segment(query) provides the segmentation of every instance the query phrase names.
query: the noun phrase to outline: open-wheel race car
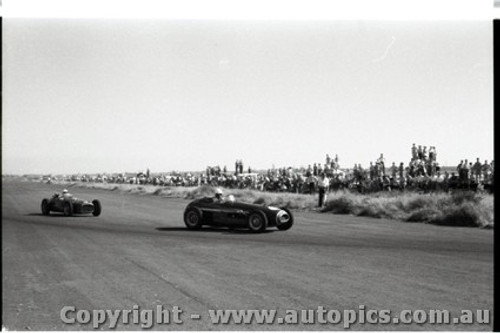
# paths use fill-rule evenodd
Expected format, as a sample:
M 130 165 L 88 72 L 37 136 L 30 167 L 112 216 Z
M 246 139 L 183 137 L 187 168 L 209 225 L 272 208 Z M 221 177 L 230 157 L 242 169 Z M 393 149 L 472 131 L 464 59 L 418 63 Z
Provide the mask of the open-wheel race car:
M 100 201 L 96 199 L 92 201 L 92 202 L 74 197 L 65 190 L 60 194 L 56 193 L 50 198 L 46 198 L 42 200 L 41 204 L 41 208 L 43 215 L 48 215 L 52 212 L 60 212 L 64 214 L 64 216 L 71 216 L 74 214 L 91 214 L 95 216 L 99 216 L 101 214 L 102 208 Z
M 247 228 L 254 232 L 263 232 L 269 227 L 276 227 L 280 230 L 287 230 L 291 228 L 294 221 L 292 213 L 288 209 L 264 205 L 235 202 L 233 197 L 229 196 L 228 200 L 207 197 L 195 200 L 188 204 L 184 212 L 184 222 L 188 229 L 194 230 L 199 229 L 204 225 L 217 226 L 217 227 L 224 226 L 232 229 L 241 228 Z

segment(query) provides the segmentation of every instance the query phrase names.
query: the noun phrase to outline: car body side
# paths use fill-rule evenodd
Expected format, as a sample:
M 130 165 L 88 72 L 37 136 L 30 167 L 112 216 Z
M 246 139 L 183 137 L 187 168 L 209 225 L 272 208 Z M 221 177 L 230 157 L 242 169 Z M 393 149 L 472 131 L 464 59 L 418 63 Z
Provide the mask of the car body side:
M 264 214 L 267 221 L 267 227 L 279 226 L 280 222 L 280 214 L 287 213 L 291 220 L 291 212 L 284 208 L 230 201 L 219 202 L 211 198 L 203 198 L 192 201 L 186 208 L 185 213 L 190 209 L 197 209 L 201 214 L 202 225 L 225 226 L 237 228 L 244 228 L 248 226 L 250 214 Z
M 92 214 L 97 213 L 96 210 L 95 203 L 98 200 L 94 200 L 94 202 L 90 202 L 86 200 L 76 198 L 72 196 L 67 196 L 53 195 L 52 197 L 44 199 L 42 202 L 42 206 L 44 201 L 46 201 L 48 205 L 49 211 L 58 212 L 64 212 L 64 208 L 67 202 L 71 204 L 71 214 Z M 99 216 L 101 207 L 98 207 L 99 211 Z

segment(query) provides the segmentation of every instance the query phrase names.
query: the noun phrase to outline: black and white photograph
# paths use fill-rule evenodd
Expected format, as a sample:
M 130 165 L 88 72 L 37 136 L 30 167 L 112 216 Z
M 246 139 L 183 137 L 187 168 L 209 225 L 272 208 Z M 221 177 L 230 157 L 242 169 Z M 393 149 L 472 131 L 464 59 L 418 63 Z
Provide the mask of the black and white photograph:
M 66 1 L 2 0 L 2 331 L 144 331 L 492 331 L 494 327 L 494 83 L 493 8 L 475 10 L 469 1 L 449 13 L 440 1 L 417 3 L 402 1 L 361 2 L 295 1 L 144 1 Z

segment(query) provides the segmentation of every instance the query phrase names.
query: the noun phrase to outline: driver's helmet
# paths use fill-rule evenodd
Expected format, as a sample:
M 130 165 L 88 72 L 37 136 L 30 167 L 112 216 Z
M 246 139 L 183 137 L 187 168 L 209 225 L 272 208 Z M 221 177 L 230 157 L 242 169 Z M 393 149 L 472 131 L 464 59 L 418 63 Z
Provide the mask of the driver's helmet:
M 217 188 L 215 192 L 215 197 L 219 198 L 222 197 L 223 193 L 221 189 L 219 188 Z
M 229 195 L 228 197 L 228 201 L 230 202 L 234 202 L 235 201 L 235 197 L 233 195 Z
M 67 194 L 68 192 L 67 188 L 66 190 L 65 188 L 62 192 L 62 194 Z

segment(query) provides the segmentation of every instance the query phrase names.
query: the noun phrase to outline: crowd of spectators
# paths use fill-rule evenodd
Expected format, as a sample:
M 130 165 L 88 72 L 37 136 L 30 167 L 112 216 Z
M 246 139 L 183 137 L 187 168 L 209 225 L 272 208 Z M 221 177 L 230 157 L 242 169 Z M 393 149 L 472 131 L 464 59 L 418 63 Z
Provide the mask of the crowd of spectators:
M 429 150 L 424 146 L 413 144 L 411 148 L 411 159 L 406 167 L 402 161 L 398 166 L 394 161 L 386 173 L 385 160 L 382 153 L 375 163 L 370 162 L 370 166 L 367 171 L 355 163 L 350 179 L 351 188 L 355 188 L 361 192 L 370 192 L 384 190 L 413 190 L 434 191 L 438 190 L 447 191 L 455 189 L 477 190 L 478 189 L 493 190 L 494 174 L 493 160 L 490 164 L 486 159 L 483 165 L 478 157 L 474 165 L 466 160 L 462 160 L 458 166 L 456 172 L 445 170 L 443 171 L 436 159 L 437 153 L 435 146 L 430 146 Z
M 194 186 L 209 185 L 228 188 L 251 189 L 263 191 L 315 194 L 321 191 L 326 193 L 342 189 L 348 189 L 361 192 L 368 192 L 402 190 L 446 191 L 459 188 L 475 190 L 479 188 L 493 189 L 494 169 L 493 161 L 481 163 L 479 157 L 474 164 L 466 159 L 462 160 L 455 171 L 442 171 L 436 159 L 437 155 L 436 147 L 417 146 L 413 144 L 411 148 L 411 158 L 407 166 L 401 161 L 398 166 L 394 161 L 390 167 L 386 167 L 385 156 L 381 153 L 377 160 L 370 162 L 369 168 L 363 168 L 361 164 L 354 164 L 353 168 L 341 168 L 338 155 L 331 157 L 327 153 L 323 163 L 312 163 L 305 167 L 294 168 L 290 166 L 277 168 L 273 167 L 265 171 L 253 172 L 251 167 L 244 169 L 243 160 L 236 160 L 234 170 L 230 170 L 225 166 L 207 166 L 205 172 L 173 172 L 166 174 L 150 174 L 149 168 L 146 173 L 141 172 L 134 175 L 129 174 L 99 175 L 93 177 L 85 176 L 73 176 L 67 180 L 115 183 L 142 184 L 150 184 L 162 186 Z

